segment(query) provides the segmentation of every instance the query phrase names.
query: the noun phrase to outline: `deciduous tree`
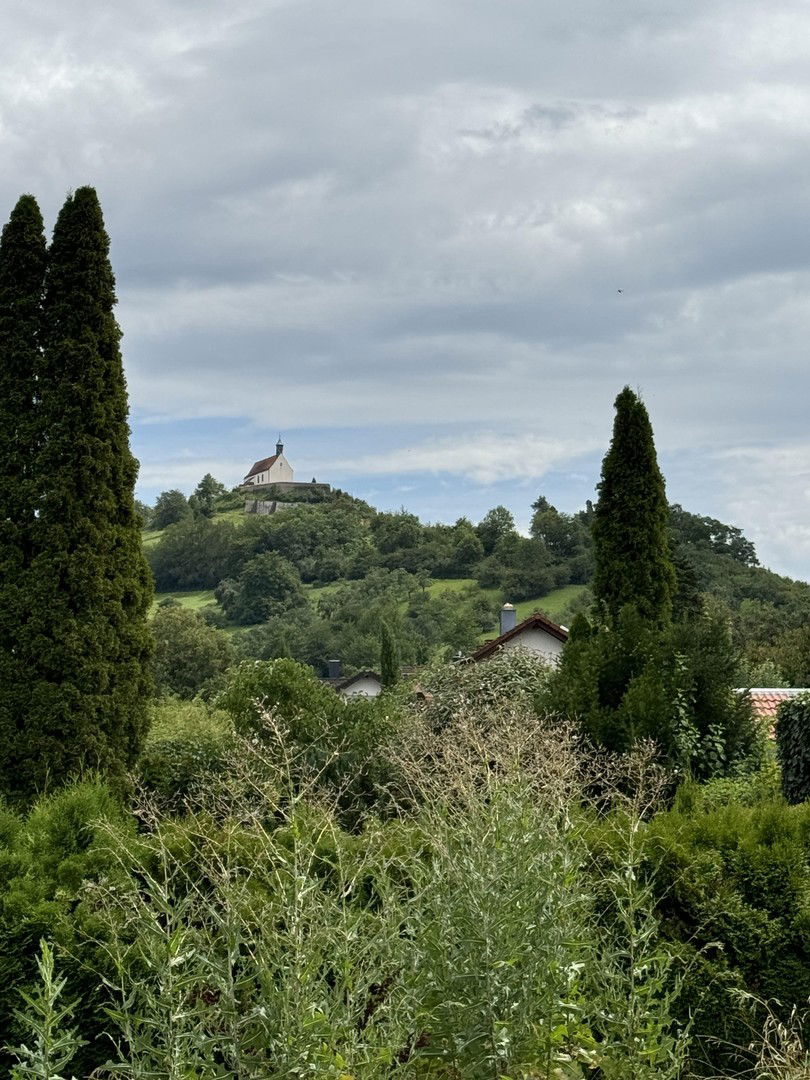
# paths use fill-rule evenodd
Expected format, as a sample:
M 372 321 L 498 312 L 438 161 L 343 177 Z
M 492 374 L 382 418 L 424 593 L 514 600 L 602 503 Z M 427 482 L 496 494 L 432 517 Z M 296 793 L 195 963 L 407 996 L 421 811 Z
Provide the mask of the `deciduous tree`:
M 157 691 L 190 699 L 205 688 L 210 688 L 232 663 L 234 656 L 230 637 L 224 630 L 208 625 L 198 613 L 177 605 L 158 608 L 152 626 L 155 639 L 154 671 Z
M 244 625 L 260 623 L 273 616 L 281 614 L 305 602 L 299 575 L 290 562 L 276 552 L 264 552 L 247 562 L 237 580 L 227 579 L 218 585 L 214 593 L 229 619 Z
M 180 521 L 189 516 L 191 512 L 188 501 L 183 493 L 176 489 L 161 492 L 156 502 L 152 516 L 151 527 L 155 529 L 161 529 Z

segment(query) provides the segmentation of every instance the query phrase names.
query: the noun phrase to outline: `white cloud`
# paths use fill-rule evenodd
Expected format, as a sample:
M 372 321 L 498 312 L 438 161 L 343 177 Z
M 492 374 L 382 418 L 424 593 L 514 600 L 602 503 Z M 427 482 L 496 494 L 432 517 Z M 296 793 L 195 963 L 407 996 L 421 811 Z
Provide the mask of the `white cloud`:
M 501 436 L 488 432 L 478 436 L 461 438 L 439 438 L 379 454 L 371 454 L 336 461 L 332 463 L 336 471 L 367 476 L 417 473 L 424 474 L 451 473 L 481 484 L 491 484 L 504 480 L 540 478 L 552 469 L 594 450 L 593 445 L 551 440 L 529 434 L 518 436 Z
M 810 443 L 795 443 L 781 446 L 735 448 L 718 455 L 723 471 L 725 506 L 732 519 L 746 522 L 746 533 L 756 544 L 762 561 L 798 576 L 807 576 L 810 565 Z
M 227 484 L 240 482 L 251 464 L 242 460 L 183 456 L 179 458 L 167 458 L 141 463 L 138 480 L 139 488 L 166 490 L 177 488 L 186 492 L 191 491 L 204 476 L 209 473 Z

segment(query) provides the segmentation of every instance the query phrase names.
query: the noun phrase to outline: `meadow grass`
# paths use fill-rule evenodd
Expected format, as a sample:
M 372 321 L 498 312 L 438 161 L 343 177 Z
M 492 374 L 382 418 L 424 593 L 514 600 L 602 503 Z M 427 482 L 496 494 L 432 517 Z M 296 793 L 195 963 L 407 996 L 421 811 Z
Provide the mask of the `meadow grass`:
M 181 606 L 190 610 L 198 611 L 204 608 L 215 604 L 214 590 L 199 590 L 181 591 L 159 592 L 155 594 L 150 614 L 154 614 L 161 602 L 168 599 L 176 600 Z

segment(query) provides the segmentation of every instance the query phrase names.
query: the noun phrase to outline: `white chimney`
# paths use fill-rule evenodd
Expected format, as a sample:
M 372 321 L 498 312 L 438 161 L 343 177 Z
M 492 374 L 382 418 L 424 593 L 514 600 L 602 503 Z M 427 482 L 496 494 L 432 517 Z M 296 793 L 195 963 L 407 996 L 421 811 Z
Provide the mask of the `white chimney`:
M 500 613 L 500 634 L 502 635 L 514 629 L 517 623 L 516 614 L 516 608 L 511 604 L 507 603 L 502 606 Z

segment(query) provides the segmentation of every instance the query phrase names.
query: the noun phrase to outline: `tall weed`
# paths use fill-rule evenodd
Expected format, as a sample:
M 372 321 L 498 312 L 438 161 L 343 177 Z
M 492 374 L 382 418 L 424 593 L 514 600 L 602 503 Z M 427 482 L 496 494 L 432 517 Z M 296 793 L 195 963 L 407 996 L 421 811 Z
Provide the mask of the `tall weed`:
M 584 805 L 595 778 L 573 732 L 514 709 L 482 718 L 460 712 L 439 731 L 418 724 L 398 745 L 397 787 L 408 794 L 402 809 L 384 821 L 368 815 L 361 829 L 346 833 L 310 757 L 299 758 L 278 717 L 266 713 L 264 737 L 243 743 L 241 773 L 235 766 L 182 816 L 167 816 L 146 797 L 139 807 L 140 835 L 108 823 L 109 877 L 86 885 L 83 906 L 94 913 L 93 963 L 107 992 L 109 1027 L 116 1050 L 94 1075 L 162 1080 L 317 1078 L 381 1080 L 394 1074 L 479 1080 L 677 1077 L 688 1041 L 669 1016 L 673 961 L 659 943 L 651 892 L 642 877 L 638 825 L 650 793 L 633 802 L 637 778 L 625 772 L 600 778 L 600 814 L 613 801 L 611 852 L 595 868 L 588 842 L 594 811 Z

